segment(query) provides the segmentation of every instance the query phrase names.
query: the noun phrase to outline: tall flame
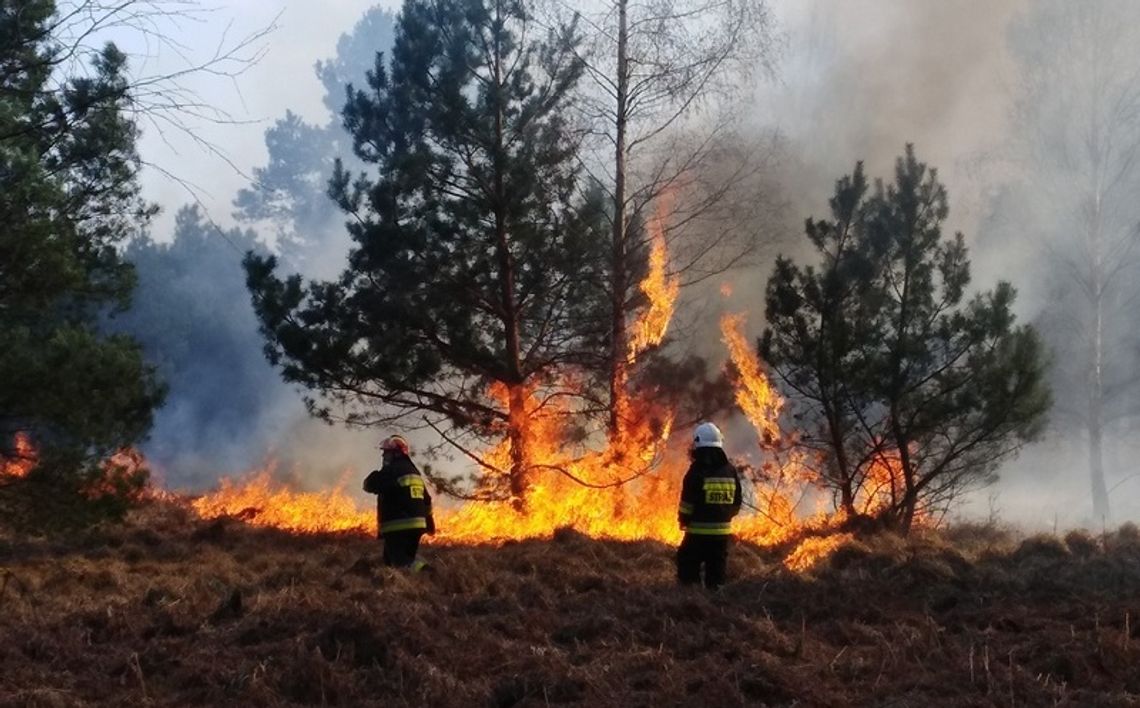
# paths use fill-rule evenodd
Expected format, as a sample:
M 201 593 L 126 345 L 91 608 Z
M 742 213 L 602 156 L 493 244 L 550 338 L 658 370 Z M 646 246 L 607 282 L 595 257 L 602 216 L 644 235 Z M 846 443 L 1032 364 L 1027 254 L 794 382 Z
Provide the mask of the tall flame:
M 649 307 L 631 328 L 628 355 L 631 362 L 644 352 L 662 342 L 666 334 L 673 315 L 680 288 L 679 278 L 668 275 L 668 251 L 666 233 L 669 217 L 672 211 L 673 197 L 672 192 L 666 191 L 657 199 L 653 215 L 648 224 L 651 246 L 647 274 L 639 286 L 649 303 Z
M 728 350 L 730 359 L 738 375 L 738 383 L 735 397 L 737 403 L 757 432 L 766 440 L 774 440 L 779 438 L 778 418 L 784 401 L 773 388 L 770 381 L 763 371 L 759 360 L 744 336 L 746 316 L 742 314 L 729 314 L 721 318 L 722 339 Z
M 543 399 L 532 391 L 527 404 L 529 458 L 538 472 L 521 507 L 515 500 L 467 505 L 441 514 L 441 542 L 498 542 L 528 538 L 549 538 L 559 528 L 572 528 L 594 537 L 629 540 L 651 538 L 672 539 L 678 536 L 675 511 L 664 513 L 677 502 L 669 497 L 679 492 L 678 462 L 662 454 L 672 428 L 672 412 L 656 409 L 648 401 L 630 399 L 628 414 L 622 417 L 622 429 L 600 449 L 580 449 L 567 443 L 564 425 L 569 413 L 562 398 Z M 510 440 L 504 440 L 479 458 L 484 466 L 503 472 L 511 465 Z M 492 395 L 504 398 L 502 387 L 492 387 Z

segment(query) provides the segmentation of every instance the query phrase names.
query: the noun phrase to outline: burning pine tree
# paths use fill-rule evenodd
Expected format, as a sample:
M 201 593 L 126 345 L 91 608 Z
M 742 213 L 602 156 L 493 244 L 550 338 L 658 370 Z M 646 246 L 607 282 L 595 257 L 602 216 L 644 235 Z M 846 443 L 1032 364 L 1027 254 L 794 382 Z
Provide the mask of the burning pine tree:
M 535 21 L 524 4 L 478 0 L 415 0 L 404 5 L 390 61 L 379 56 L 365 89 L 352 88 L 343 114 L 359 159 L 375 168 L 373 175 L 352 175 L 338 166 L 330 191 L 351 220 L 348 228 L 356 244 L 338 281 L 303 283 L 299 277 L 278 278 L 275 258 L 250 256 L 245 260 L 249 282 L 272 362 L 281 366 L 286 378 L 316 392 L 309 405 L 316 415 L 370 425 L 393 423 L 429 427 L 478 466 L 473 485 L 464 487 L 461 479 L 435 479 L 453 494 L 523 504 L 544 476 L 555 475 L 586 484 L 609 485 L 644 475 L 673 423 L 673 414 L 628 392 L 616 403 L 609 400 L 612 283 L 605 267 L 611 218 L 601 189 L 580 174 L 580 146 L 568 121 L 571 98 L 585 68 L 578 56 L 579 35 L 574 25 L 561 26 L 535 41 Z M 670 215 L 666 193 L 645 225 L 645 247 L 626 254 L 638 264 L 637 316 L 624 347 L 622 388 L 635 387 L 625 372 L 666 337 L 680 283 L 670 273 L 665 233 Z M 611 430 L 607 417 L 617 404 L 620 424 Z M 591 451 L 600 439 L 611 441 L 602 453 Z
M 338 165 L 329 190 L 346 214 L 355 245 L 341 278 L 327 283 L 277 277 L 275 258 L 248 255 L 245 269 L 269 355 L 288 379 L 312 390 L 309 407 L 318 416 L 363 425 L 395 424 L 428 428 L 474 463 L 471 479 L 434 477 L 448 493 L 485 502 L 465 506 L 441 523 L 446 539 L 481 541 L 547 535 L 563 525 L 603 537 L 677 539 L 675 504 L 685 455 L 661 455 L 678 419 L 676 398 L 630 372 L 666 339 L 681 284 L 669 268 L 670 190 L 658 194 L 639 254 L 638 315 L 624 327 L 621 366 L 613 368 L 613 283 L 605 268 L 612 216 L 599 189 L 579 174 L 578 145 L 567 119 L 572 94 L 583 72 L 574 25 L 557 27 L 541 41 L 533 39 L 534 21 L 523 5 L 492 0 L 410 0 L 403 9 L 391 58 L 379 57 L 365 89 L 351 88 L 344 114 L 358 158 L 375 169 L 355 176 Z M 763 513 L 737 526 L 742 536 L 760 541 L 785 536 L 801 526 L 797 501 L 816 488 L 835 493 L 841 519 L 870 514 L 889 519 L 905 531 L 922 512 L 992 472 L 995 463 L 1032 434 L 1048 403 L 1033 331 L 1012 326 L 1010 287 L 963 302 L 969 275 L 962 239 L 942 242 L 939 227 L 947 212 L 945 191 L 908 150 L 895 182 L 869 198 L 861 169 L 838 185 L 833 222 L 811 222 L 808 233 L 825 261 L 820 271 L 781 260 L 769 285 L 768 326 L 762 350 L 792 396 L 786 408 L 743 335 L 740 317 L 722 322 L 737 387 L 735 395 L 767 451 L 783 453 L 766 467 L 754 499 Z M 808 428 L 789 435 L 779 424 L 788 409 L 808 420 Z M 354 528 L 361 517 L 348 510 L 331 527 Z M 233 507 L 209 498 L 199 503 L 213 515 Z M 668 363 L 660 380 L 692 363 Z M 612 395 L 616 370 L 623 395 Z
M 489 440 L 510 440 L 510 458 L 494 465 L 483 460 L 477 497 L 523 499 L 534 480 L 528 421 L 546 400 L 563 396 L 559 379 L 589 359 L 587 323 L 592 322 L 594 272 L 600 242 L 594 237 L 603 215 L 596 205 L 577 199 L 576 147 L 566 121 L 570 93 L 584 70 L 574 54 L 579 39 L 574 26 L 559 27 L 541 42 L 532 19 L 520 4 L 503 2 L 415 0 L 404 5 L 390 62 L 380 56 L 364 90 L 353 86 L 343 114 L 360 160 L 375 167 L 374 176 L 352 175 L 338 166 L 330 191 L 351 220 L 349 229 L 356 246 L 339 281 L 304 285 L 297 276 L 283 281 L 274 276 L 274 258 L 247 258 L 248 279 L 273 361 L 282 365 L 287 379 L 306 385 L 322 398 L 311 403 L 316 414 L 363 423 L 404 421 L 431 426 L 458 448 L 467 451 Z
M 971 272 L 962 234 L 943 240 L 940 227 L 949 213 L 946 189 L 909 146 L 897 163 L 894 183 L 877 183 L 872 194 L 861 165 L 837 183 L 830 220 L 808 221 L 805 233 L 820 255 L 819 264 L 800 268 L 787 258 L 779 258 L 767 289 L 767 323 L 760 349 L 790 395 L 790 406 L 803 426 L 795 442 L 805 464 L 811 464 L 820 482 L 836 494 L 841 510 L 851 518 L 871 513 L 905 533 L 919 515 L 943 510 L 966 488 L 991 481 L 997 466 L 1038 433 L 1050 404 L 1042 347 L 1032 326 L 1014 326 L 1012 285 L 1001 281 L 994 290 L 966 298 Z

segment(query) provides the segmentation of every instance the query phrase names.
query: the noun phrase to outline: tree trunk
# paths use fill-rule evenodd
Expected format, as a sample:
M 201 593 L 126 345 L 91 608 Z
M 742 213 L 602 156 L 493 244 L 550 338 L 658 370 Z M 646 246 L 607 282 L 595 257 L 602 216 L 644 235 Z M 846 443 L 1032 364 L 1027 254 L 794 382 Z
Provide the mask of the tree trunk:
M 898 450 L 901 472 L 903 477 L 904 491 L 901 502 L 895 504 L 897 523 L 897 530 L 904 536 L 909 534 L 915 518 L 919 499 L 919 489 L 916 470 L 914 468 L 910 453 L 910 442 L 905 434 L 899 421 L 899 415 L 896 407 L 892 406 L 890 420 L 895 444 Z
M 626 303 L 628 270 L 627 256 L 626 171 L 626 144 L 628 89 L 628 39 L 627 12 L 628 0 L 618 0 L 619 12 L 615 149 L 615 175 L 611 262 L 611 279 L 612 295 L 611 306 L 610 399 L 608 429 L 611 440 L 623 429 L 622 421 L 627 411 L 628 353 L 628 337 Z
M 828 427 L 831 438 L 830 443 L 835 455 L 836 473 L 841 499 L 841 507 L 851 520 L 859 514 L 855 504 L 856 491 L 854 485 L 853 473 L 851 469 L 844 444 L 843 435 L 838 415 L 833 409 L 831 405 L 825 403 Z
M 1089 469 L 1094 520 L 1105 524 L 1110 516 L 1110 508 L 1105 478 L 1103 461 L 1104 429 L 1103 373 L 1104 357 L 1103 307 L 1100 293 L 1096 293 L 1093 305 L 1094 330 L 1092 359 L 1090 369 L 1088 425 L 1088 443 Z
M 855 497 L 853 489 L 852 480 L 842 472 L 840 472 L 841 476 L 840 488 L 841 502 L 841 507 L 849 519 L 856 517 L 859 513 L 855 505 Z
M 1090 479 L 1092 491 L 1093 513 L 1096 521 L 1106 524 L 1110 515 L 1110 509 L 1103 465 L 1103 429 L 1098 422 L 1089 426 L 1089 461 Z
M 904 536 L 908 535 L 913 525 L 916 516 L 918 497 L 917 491 L 913 487 L 913 485 L 908 484 L 907 489 L 903 497 L 901 507 L 901 512 L 898 525 L 898 531 Z
M 494 170 L 496 255 L 499 268 L 499 283 L 505 341 L 506 367 L 506 382 L 509 390 L 508 413 L 508 435 L 511 447 L 510 490 L 514 504 L 521 508 L 528 490 L 529 453 L 527 428 L 528 420 L 526 408 L 527 396 L 523 369 L 520 328 L 521 315 L 516 297 L 514 261 L 506 211 L 507 200 L 503 160 L 506 142 L 503 109 L 502 49 L 500 39 L 495 36 L 493 65 L 496 97 Z M 501 10 L 501 6 L 496 6 L 497 15 Z
M 509 389 L 508 412 L 508 432 L 511 454 L 511 467 L 509 473 L 509 488 L 514 506 L 520 509 L 524 507 L 527 493 L 529 489 L 529 474 L 531 466 L 527 401 L 528 397 L 526 387 L 522 385 L 511 385 Z
M 1088 423 L 1089 445 L 1089 469 L 1094 519 L 1105 524 L 1111 514 L 1104 474 L 1103 455 L 1105 337 L 1104 304 L 1107 288 L 1106 266 L 1103 242 L 1103 190 L 1099 179 L 1101 159 L 1098 153 L 1094 153 L 1093 160 L 1097 175 L 1092 194 L 1092 209 L 1089 234 L 1092 268 L 1091 314 L 1093 322 L 1093 339 L 1089 375 L 1089 406 Z

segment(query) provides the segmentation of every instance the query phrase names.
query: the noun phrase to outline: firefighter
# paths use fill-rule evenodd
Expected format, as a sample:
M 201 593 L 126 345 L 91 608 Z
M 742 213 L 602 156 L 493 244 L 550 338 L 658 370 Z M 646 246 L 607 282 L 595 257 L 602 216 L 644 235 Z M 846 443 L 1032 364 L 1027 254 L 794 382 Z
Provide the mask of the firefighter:
M 731 538 L 731 520 L 739 511 L 742 502 L 741 487 L 737 471 L 730 463 L 724 451 L 724 439 L 720 430 L 712 423 L 704 422 L 696 427 L 691 452 L 691 465 L 684 478 L 679 509 L 679 523 L 685 534 L 677 553 L 677 573 L 680 584 L 695 584 L 701 582 L 701 571 L 703 566 L 705 587 L 712 589 L 722 586 L 725 582 L 728 549 Z
M 419 471 L 409 456 L 409 445 L 403 437 L 395 435 L 385 439 L 380 445 L 383 463 L 381 469 L 371 472 L 364 480 L 363 488 L 365 492 L 378 495 L 378 533 L 383 542 L 383 561 L 386 566 L 412 569 L 417 572 L 426 568 L 426 564 L 416 558 L 421 536 L 435 531 L 430 494 Z

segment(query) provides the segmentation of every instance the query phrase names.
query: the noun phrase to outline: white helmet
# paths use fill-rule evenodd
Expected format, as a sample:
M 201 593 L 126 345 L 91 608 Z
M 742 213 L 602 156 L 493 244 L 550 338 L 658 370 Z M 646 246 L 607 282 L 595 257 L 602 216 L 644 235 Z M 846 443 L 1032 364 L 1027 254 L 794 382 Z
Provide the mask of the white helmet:
M 724 448 L 724 438 L 721 432 L 717 426 L 710 422 L 705 422 L 698 425 L 694 430 L 693 448 Z

